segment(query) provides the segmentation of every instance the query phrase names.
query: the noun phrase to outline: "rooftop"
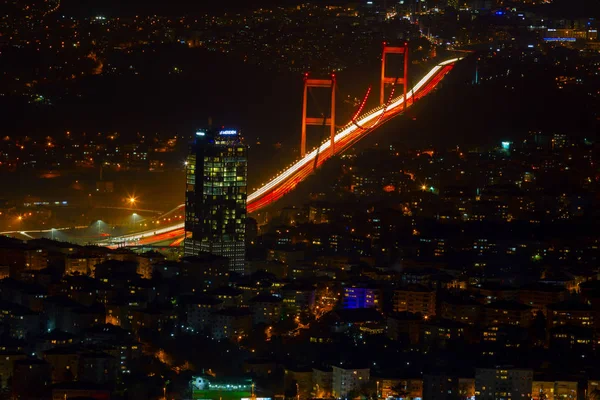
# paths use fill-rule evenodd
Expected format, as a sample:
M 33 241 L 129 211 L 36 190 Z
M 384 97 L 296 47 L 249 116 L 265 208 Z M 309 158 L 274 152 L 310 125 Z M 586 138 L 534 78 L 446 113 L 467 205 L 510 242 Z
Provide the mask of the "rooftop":
M 267 294 L 260 294 L 250 299 L 250 302 L 255 303 L 280 303 L 283 301 L 282 298 L 273 295 Z
M 227 308 L 220 310 L 216 311 L 215 314 L 222 315 L 222 316 L 241 317 L 252 315 L 252 312 L 247 308 L 229 307 L 231 308 Z
M 373 308 L 358 308 L 354 309 L 347 309 L 335 310 L 330 313 L 332 316 L 341 322 L 348 323 L 376 322 L 382 321 L 383 317 L 380 312 Z
M 532 309 L 530 306 L 514 301 L 504 300 L 500 300 L 485 305 L 486 308 L 491 309 L 509 310 L 516 311 L 524 311 Z
M 565 301 L 556 303 L 548 305 L 547 308 L 554 311 L 591 311 L 592 307 L 585 303 L 575 300 L 567 300 Z

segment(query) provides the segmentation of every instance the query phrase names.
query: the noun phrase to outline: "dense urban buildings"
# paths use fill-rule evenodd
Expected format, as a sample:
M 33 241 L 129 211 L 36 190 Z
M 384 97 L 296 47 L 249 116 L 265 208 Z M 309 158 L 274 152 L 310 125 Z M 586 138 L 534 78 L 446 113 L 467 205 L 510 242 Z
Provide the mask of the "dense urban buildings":
M 69 1 L 11 0 L 0 4 L 0 215 L 0 399 L 45 400 L 73 399 L 334 400 L 600 399 L 600 145 L 600 79 L 599 2 L 592 0 L 403 0 L 231 2 L 90 1 L 82 7 Z M 317 123 L 306 132 L 309 158 L 299 159 L 303 74 L 316 78 L 336 76 L 336 117 L 339 152 L 332 157 L 328 151 L 329 130 Z M 409 94 L 408 109 L 379 104 L 378 82 L 383 44 L 409 47 Z M 310 115 L 326 123 L 331 99 L 307 92 Z M 402 75 L 404 64 L 391 54 L 385 76 Z M 215 123 L 197 130 L 209 116 Z
M 216 130 L 212 129 L 196 131 L 196 137 L 186 161 L 186 180 L 185 227 L 184 254 L 190 256 L 205 252 L 226 257 L 229 261 L 229 270 L 244 274 L 245 258 L 245 244 L 247 183 L 247 149 L 238 130 L 226 129 Z

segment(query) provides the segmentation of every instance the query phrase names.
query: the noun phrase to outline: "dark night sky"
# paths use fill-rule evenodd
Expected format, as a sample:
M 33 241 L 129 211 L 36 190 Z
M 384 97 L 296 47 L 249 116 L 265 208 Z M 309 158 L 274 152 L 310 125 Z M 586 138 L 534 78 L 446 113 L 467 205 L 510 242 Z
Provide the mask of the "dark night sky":
M 295 5 L 302 2 L 302 0 L 62 0 L 62 10 L 66 13 L 86 16 L 98 14 L 115 15 L 157 14 L 166 15 L 179 15 L 192 14 L 200 12 L 208 12 L 231 11 L 257 8 L 261 6 L 265 7 Z M 554 17 L 600 17 L 600 0 L 555 0 L 553 4 L 544 7 Z M 351 0 L 317 0 L 323 4 L 342 4 L 356 2 Z
M 212 0 L 208 1 L 204 0 L 62 0 L 62 9 L 70 13 L 89 15 L 100 13 L 119 15 L 136 14 L 151 14 L 156 13 L 164 15 L 175 14 L 179 15 L 183 14 L 210 11 L 218 11 L 252 9 L 262 6 L 287 5 L 292 5 L 298 3 L 298 0 Z

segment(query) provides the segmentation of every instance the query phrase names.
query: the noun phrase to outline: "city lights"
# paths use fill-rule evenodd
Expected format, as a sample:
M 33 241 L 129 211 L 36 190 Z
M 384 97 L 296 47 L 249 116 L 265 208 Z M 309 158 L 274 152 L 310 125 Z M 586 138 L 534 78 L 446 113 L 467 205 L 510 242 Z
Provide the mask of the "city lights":
M 59 0 L 8 0 L 0 9 L 0 106 L 3 110 L 0 140 L 0 331 L 0 381 L 3 397 L 21 399 L 128 398 L 210 400 L 600 399 L 600 232 L 600 148 L 597 136 L 600 105 L 600 0 L 421 0 L 334 2 L 159 2 L 100 1 L 102 7 Z

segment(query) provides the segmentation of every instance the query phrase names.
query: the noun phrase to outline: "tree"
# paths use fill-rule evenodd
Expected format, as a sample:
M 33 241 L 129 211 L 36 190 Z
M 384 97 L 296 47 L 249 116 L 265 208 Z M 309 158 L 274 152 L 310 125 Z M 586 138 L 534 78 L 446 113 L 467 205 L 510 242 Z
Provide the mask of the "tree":
M 362 385 L 358 388 L 349 392 L 347 398 L 350 399 L 358 399 L 377 400 L 377 387 L 375 381 L 368 381 Z
M 531 326 L 531 331 L 532 337 L 534 341 L 534 344 L 540 346 L 544 344 L 546 340 L 546 318 L 542 312 L 538 311 L 533 322 Z
M 71 369 L 66 369 L 64 373 L 64 381 L 67 382 L 72 382 L 74 379 L 74 375 Z
M 405 399 L 408 399 L 409 393 L 405 385 L 404 385 L 400 383 L 397 385 L 395 385 L 392 389 L 397 398 L 398 397 Z

